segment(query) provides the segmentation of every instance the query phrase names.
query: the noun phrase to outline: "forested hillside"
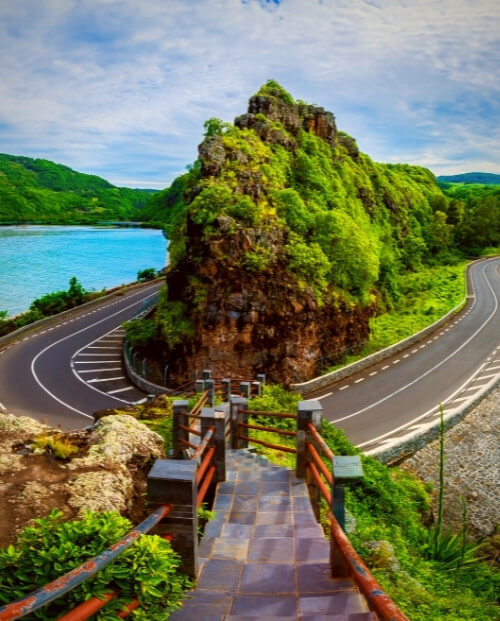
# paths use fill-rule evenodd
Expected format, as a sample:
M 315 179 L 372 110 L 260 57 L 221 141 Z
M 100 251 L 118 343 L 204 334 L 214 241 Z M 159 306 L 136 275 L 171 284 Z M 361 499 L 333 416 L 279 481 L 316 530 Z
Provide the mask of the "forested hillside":
M 151 195 L 151 191 L 116 187 L 100 177 L 77 172 L 65 166 L 47 160 L 0 154 L 0 224 L 28 223 L 49 223 L 54 224 L 93 223 L 105 220 L 142 220 L 141 210 Z
M 439 183 L 460 183 L 471 184 L 494 185 L 500 185 L 500 175 L 498 174 L 478 172 L 473 172 L 469 173 L 465 173 L 455 175 L 441 176 L 436 177 Z
M 369 317 L 390 305 L 399 296 L 396 274 L 449 259 L 454 250 L 454 228 L 448 219 L 448 201 L 429 170 L 416 166 L 377 164 L 359 150 L 354 139 L 337 129 L 333 113 L 294 99 L 272 79 L 249 102 L 248 113 L 236 118 L 234 125 L 211 118 L 205 125 L 205 137 L 199 148 L 199 157 L 187 173 L 175 181 L 169 189 L 154 197 L 145 210 L 148 218 L 161 221 L 169 228 L 171 269 L 167 277 L 167 290 L 160 304 L 155 325 L 149 325 L 149 338 L 156 341 L 179 379 L 192 372 L 194 363 L 202 368 L 205 360 L 223 373 L 245 374 L 258 368 L 283 381 L 306 379 L 318 373 L 321 358 L 367 338 Z

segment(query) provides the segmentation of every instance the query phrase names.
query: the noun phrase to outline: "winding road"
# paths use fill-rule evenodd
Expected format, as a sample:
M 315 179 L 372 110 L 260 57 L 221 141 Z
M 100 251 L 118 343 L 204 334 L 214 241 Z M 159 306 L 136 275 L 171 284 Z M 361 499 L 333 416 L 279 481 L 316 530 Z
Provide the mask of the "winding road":
M 359 373 L 306 398 L 320 400 L 327 419 L 344 430 L 353 442 L 368 452 L 397 438 L 411 430 L 431 424 L 437 415 L 436 406 L 441 402 L 450 411 L 471 394 L 500 373 L 500 256 L 473 264 L 469 270 L 469 297 L 464 310 L 421 342 Z M 155 283 L 139 290 L 135 289 L 118 298 L 104 299 L 101 305 L 82 309 L 51 328 L 43 328 L 0 350 L 0 410 L 47 420 L 52 425 L 58 424 L 64 429 L 80 428 L 91 424 L 94 411 L 138 402 L 144 399 L 144 394 L 132 386 L 124 375 L 121 362 L 122 323 L 132 317 L 156 296 L 160 283 Z
M 121 407 L 144 399 L 145 394 L 131 386 L 129 381 L 123 376 L 121 360 L 123 335 L 120 324 L 134 316 L 155 298 L 161 283 L 157 283 L 138 289 L 134 289 L 120 296 L 104 299 L 101 304 L 82 308 L 69 316 L 61 317 L 61 322 L 54 326 L 46 327 L 21 338 L 15 343 L 0 349 L 0 410 L 19 415 L 27 415 L 61 427 L 66 430 L 89 426 L 93 421 L 93 412 L 101 409 Z

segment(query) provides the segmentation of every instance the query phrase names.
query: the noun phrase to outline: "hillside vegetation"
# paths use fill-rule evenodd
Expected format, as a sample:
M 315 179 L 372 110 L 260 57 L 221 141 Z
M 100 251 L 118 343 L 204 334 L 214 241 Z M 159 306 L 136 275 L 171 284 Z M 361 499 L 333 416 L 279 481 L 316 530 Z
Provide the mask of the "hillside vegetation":
M 100 177 L 77 172 L 65 166 L 47 160 L 0 154 L 0 224 L 29 223 L 69 224 L 82 223 L 93 223 L 109 220 L 142 220 L 141 209 L 150 197 L 151 191 L 116 187 Z
M 370 316 L 391 308 L 400 295 L 400 275 L 433 265 L 460 260 L 455 241 L 457 215 L 449 212 L 450 203 L 430 171 L 422 167 L 376 163 L 359 151 L 354 139 L 337 129 L 332 112 L 296 100 L 272 79 L 250 99 L 248 113 L 236 118 L 233 125 L 211 118 L 205 125 L 205 135 L 195 164 L 168 189 L 153 197 L 143 212 L 149 220 L 162 222 L 169 232 L 171 268 L 155 322 L 147 327 L 149 343 L 168 363 L 179 380 L 206 363 L 233 374 L 264 370 L 280 381 L 298 381 L 317 374 L 323 356 L 333 357 L 367 338 Z M 494 233 L 477 245 L 492 245 Z
M 500 175 L 498 174 L 478 172 L 470 172 L 472 173 L 467 173 L 452 175 L 437 176 L 437 180 L 440 184 L 441 182 L 450 183 L 479 184 L 485 185 L 489 184 L 500 185 Z

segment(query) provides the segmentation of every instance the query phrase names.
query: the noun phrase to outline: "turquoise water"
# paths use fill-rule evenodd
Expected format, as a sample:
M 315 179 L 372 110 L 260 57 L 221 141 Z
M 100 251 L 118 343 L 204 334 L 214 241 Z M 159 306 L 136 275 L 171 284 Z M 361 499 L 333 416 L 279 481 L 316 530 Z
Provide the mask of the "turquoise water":
M 0 310 L 6 310 L 11 315 L 27 310 L 33 299 L 52 291 L 67 289 L 70 277 L 75 275 L 86 289 L 100 290 L 136 280 L 138 270 L 150 267 L 160 269 L 165 266 L 167 241 L 160 230 L 133 228 L 116 228 L 112 229 L 87 226 L 0 226 Z

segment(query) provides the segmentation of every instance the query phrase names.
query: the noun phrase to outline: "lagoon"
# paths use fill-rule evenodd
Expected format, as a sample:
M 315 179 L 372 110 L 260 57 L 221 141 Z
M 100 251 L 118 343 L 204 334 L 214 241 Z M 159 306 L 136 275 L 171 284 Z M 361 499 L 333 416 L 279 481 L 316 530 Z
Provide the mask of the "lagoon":
M 49 292 L 67 289 L 70 277 L 75 275 L 85 288 L 99 290 L 135 281 L 139 270 L 151 267 L 158 269 L 165 267 L 167 242 L 160 230 L 136 228 L 109 228 L 90 226 L 0 226 L 0 310 L 6 310 L 10 316 L 25 311 L 34 299 Z

